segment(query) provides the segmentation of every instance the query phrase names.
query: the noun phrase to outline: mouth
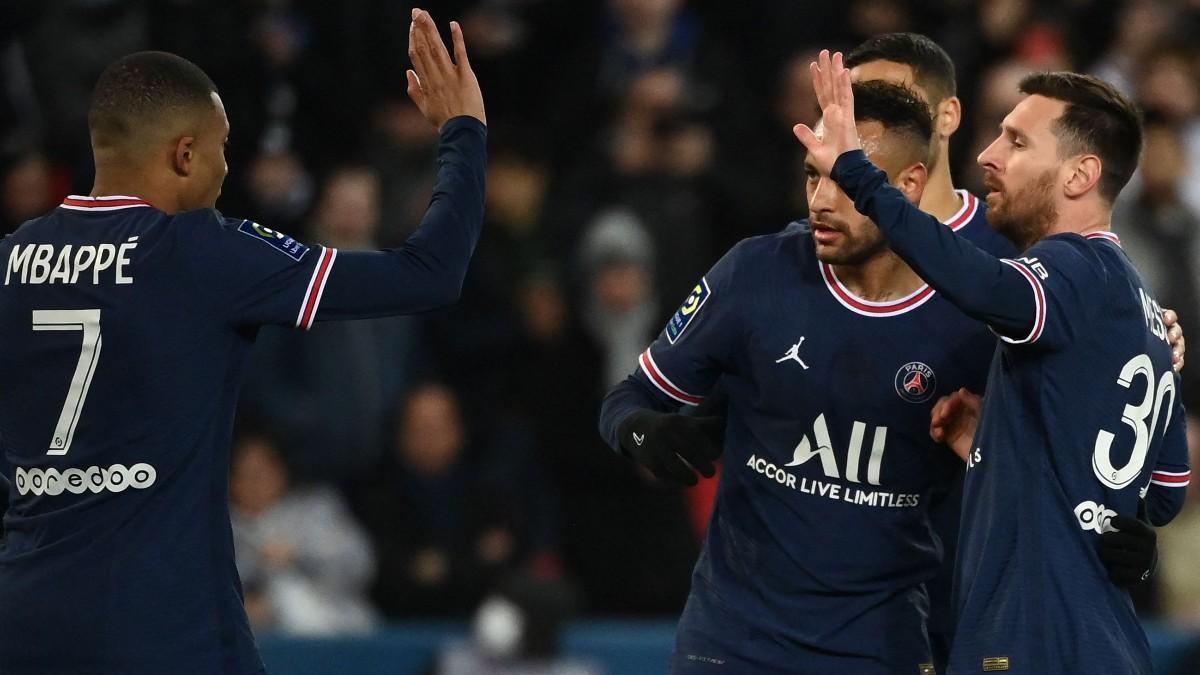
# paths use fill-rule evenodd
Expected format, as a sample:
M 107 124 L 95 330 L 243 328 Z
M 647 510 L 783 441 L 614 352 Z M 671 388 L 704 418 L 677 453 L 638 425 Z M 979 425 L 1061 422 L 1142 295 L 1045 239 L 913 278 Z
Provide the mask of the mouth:
M 814 240 L 820 244 L 830 244 L 834 242 L 843 235 L 839 229 L 824 224 L 812 222 L 810 224 Z

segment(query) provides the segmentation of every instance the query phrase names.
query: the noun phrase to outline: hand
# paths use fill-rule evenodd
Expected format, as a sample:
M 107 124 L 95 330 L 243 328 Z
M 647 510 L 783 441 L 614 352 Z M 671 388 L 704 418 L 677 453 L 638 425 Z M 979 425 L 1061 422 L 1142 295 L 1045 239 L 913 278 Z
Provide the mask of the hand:
M 1099 556 L 1107 568 L 1111 581 L 1118 586 L 1127 587 L 1136 585 L 1148 579 L 1153 573 L 1157 563 L 1156 532 L 1152 527 L 1136 518 L 1118 515 L 1109 520 L 1109 525 L 1113 528 L 1100 535 Z
M 1168 339 L 1172 350 L 1173 362 L 1173 366 L 1176 373 L 1181 372 L 1184 365 L 1185 352 L 1186 348 L 1182 327 L 1179 323 L 1177 314 L 1174 310 L 1166 309 L 1163 312 L 1163 320 L 1168 332 Z
M 454 52 L 454 62 L 450 57 L 429 12 L 414 8 L 410 28 L 408 53 L 415 69 L 406 71 L 408 83 L 407 92 L 424 116 L 439 130 L 451 118 L 465 115 L 473 117 L 486 125 L 486 118 L 482 94 L 476 77 L 469 63 L 461 27 L 456 21 L 450 23 Z
M 619 431 L 621 447 L 631 457 L 650 471 L 659 480 L 668 483 L 691 486 L 697 483 L 696 470 L 707 479 L 715 474 L 714 460 L 721 454 L 725 420 L 719 417 L 695 417 L 678 414 L 666 414 L 644 409 L 632 414 L 623 422 Z
M 971 448 L 982 406 L 982 398 L 963 387 L 955 392 L 938 400 L 931 413 L 930 436 L 937 442 L 946 444 L 962 459 L 966 461 Z
M 822 112 L 822 135 L 818 136 L 811 128 L 804 124 L 798 124 L 793 127 L 794 133 L 808 151 L 809 156 L 818 170 L 827 175 L 831 172 L 836 159 L 845 152 L 861 148 L 854 116 L 854 102 L 849 70 L 844 67 L 841 52 L 836 52 L 831 58 L 828 50 L 821 50 L 818 61 L 810 64 L 810 71 L 817 100 Z

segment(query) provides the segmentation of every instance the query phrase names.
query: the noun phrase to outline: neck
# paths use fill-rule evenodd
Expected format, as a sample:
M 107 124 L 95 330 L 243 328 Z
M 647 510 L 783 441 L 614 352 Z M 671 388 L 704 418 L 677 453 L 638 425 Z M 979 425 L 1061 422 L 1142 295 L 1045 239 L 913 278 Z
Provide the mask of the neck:
M 957 213 L 962 206 L 962 200 L 956 192 L 950 175 L 948 155 L 945 144 L 940 151 L 937 166 L 929 174 L 919 206 L 924 211 L 944 222 Z
M 119 195 L 137 197 L 147 202 L 159 210 L 172 215 L 184 210 L 176 190 L 159 180 L 155 180 L 149 172 L 103 165 L 98 163 L 96 169 L 96 175 L 93 187 L 89 194 L 94 197 Z
M 1091 199 L 1086 202 L 1076 201 L 1069 201 L 1060 205 L 1058 212 L 1059 216 L 1054 225 L 1049 228 L 1045 236 L 1066 233 L 1074 233 L 1082 235 L 1111 230 L 1111 208 L 1106 205 L 1097 204 L 1095 199 Z
M 833 265 L 834 272 L 845 287 L 861 299 L 873 302 L 886 302 L 907 297 L 922 286 L 923 282 L 918 275 L 891 250 L 886 250 L 873 256 L 863 263 L 851 265 Z

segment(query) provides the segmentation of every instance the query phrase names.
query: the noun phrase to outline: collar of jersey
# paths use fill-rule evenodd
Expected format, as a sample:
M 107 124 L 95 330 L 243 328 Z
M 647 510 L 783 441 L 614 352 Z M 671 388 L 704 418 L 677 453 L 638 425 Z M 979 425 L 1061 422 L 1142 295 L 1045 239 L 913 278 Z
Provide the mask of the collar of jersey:
M 96 197 L 71 195 L 66 197 L 60 207 L 72 210 L 83 211 L 94 211 L 103 212 L 131 208 L 151 207 L 149 203 L 138 197 L 126 196 L 102 196 Z
M 936 292 L 925 283 L 906 297 L 894 301 L 876 302 L 865 300 L 855 295 L 840 282 L 832 266 L 820 262 L 820 266 L 823 278 L 828 288 L 841 305 L 854 312 L 865 316 L 878 317 L 887 317 L 905 313 L 918 307 L 931 298 Z M 978 209 L 979 202 L 977 197 L 965 190 L 956 190 L 963 203 L 960 209 L 943 223 L 956 232 L 971 221 Z
M 1102 239 L 1110 241 L 1120 247 L 1122 246 L 1118 235 L 1110 231 L 1096 231 L 1083 236 L 1087 239 Z

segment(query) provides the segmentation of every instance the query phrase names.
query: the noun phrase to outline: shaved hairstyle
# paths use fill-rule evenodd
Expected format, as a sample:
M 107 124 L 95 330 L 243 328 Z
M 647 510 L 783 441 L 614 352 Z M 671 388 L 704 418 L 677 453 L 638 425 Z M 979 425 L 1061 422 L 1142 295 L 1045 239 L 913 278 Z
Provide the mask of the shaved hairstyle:
M 163 124 L 187 115 L 205 114 L 213 108 L 211 94 L 217 91 L 216 85 L 198 66 L 178 56 L 164 52 L 146 51 L 134 53 L 116 60 L 103 71 L 93 91 L 88 117 L 89 130 L 94 145 L 136 147 L 148 138 L 146 134 L 162 128 Z

